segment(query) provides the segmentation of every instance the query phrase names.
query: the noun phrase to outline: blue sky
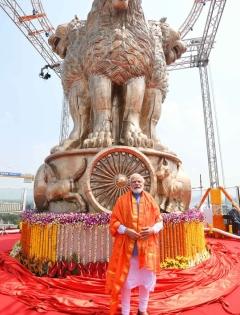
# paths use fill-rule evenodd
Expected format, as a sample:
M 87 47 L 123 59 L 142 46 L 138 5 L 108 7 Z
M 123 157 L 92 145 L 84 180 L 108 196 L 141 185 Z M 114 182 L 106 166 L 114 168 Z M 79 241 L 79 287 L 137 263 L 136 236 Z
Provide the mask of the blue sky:
M 0 13 L 0 27 L 1 44 L 0 57 L 2 61 L 0 74 L 1 90 L 0 117 L 0 171 L 10 171 L 34 174 L 49 154 L 51 148 L 58 143 L 59 138 L 62 102 L 62 90 L 60 81 L 52 72 L 52 78 L 48 80 L 41 80 L 38 75 L 45 62 L 2 10 Z M 238 54 L 240 46 L 237 36 L 237 29 L 238 14 L 240 7 L 239 1 L 232 1 L 228 0 L 223 15 L 214 46 L 210 56 L 211 82 L 214 90 L 213 94 L 217 111 L 225 180 L 226 186 L 240 185 L 239 166 L 239 142 L 240 128 L 239 119 L 240 115 L 239 98 L 240 66 Z M 170 72 L 169 92 L 163 107 L 163 112 L 158 127 L 158 134 L 162 142 L 178 154 L 182 160 L 184 168 L 191 178 L 193 187 L 199 186 L 199 176 L 202 175 L 203 183 L 205 187 L 209 186 L 208 170 L 200 82 L 198 68 Z M 169 23 L 177 29 L 185 19 L 190 11 L 193 1 L 187 0 L 143 0 L 143 7 L 147 19 L 159 19 L 166 15 Z M 76 13 L 82 19 L 86 19 L 87 14 L 91 7 L 92 1 L 88 0 L 83 1 L 71 0 L 61 2 L 54 0 L 49 1 L 43 0 L 42 3 L 49 18 L 54 26 L 70 21 Z M 204 15 L 188 37 L 200 36 L 204 26 Z M 20 1 L 21 5 L 25 11 L 30 13 L 29 1 Z

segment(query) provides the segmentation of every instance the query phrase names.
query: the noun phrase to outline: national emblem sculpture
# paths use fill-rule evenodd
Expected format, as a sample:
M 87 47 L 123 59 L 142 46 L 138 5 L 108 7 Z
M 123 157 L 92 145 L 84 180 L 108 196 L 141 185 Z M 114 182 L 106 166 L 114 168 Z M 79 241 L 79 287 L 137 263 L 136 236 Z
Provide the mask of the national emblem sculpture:
M 68 138 L 52 149 L 51 153 L 37 171 L 34 183 L 34 197 L 37 211 L 26 211 L 23 215 L 21 239 L 21 251 L 18 259 L 29 269 L 39 276 L 47 274 L 51 277 L 62 277 L 68 274 L 90 275 L 96 277 L 104 278 L 112 246 L 112 239 L 109 232 L 109 221 L 112 209 L 118 197 L 129 190 L 129 177 L 134 173 L 140 173 L 145 179 L 145 188 L 156 200 L 162 212 L 176 212 L 172 214 L 164 214 L 164 228 L 159 234 L 161 266 L 168 266 L 168 260 L 174 261 L 175 266 L 179 266 L 179 257 L 185 259 L 185 268 L 195 265 L 209 257 L 205 244 L 203 218 L 201 212 L 188 210 L 191 197 L 191 182 L 182 169 L 182 162 L 175 154 L 162 145 L 156 134 L 156 126 L 160 118 L 162 105 L 166 96 L 168 85 L 166 66 L 181 56 L 185 49 L 179 33 L 170 28 L 165 19 L 158 21 L 145 21 L 140 0 L 94 0 L 86 21 L 81 21 L 76 17 L 69 23 L 58 26 L 55 33 L 48 39 L 53 51 L 63 59 L 61 78 L 65 96 L 68 102 L 73 124 L 73 128 Z M 48 213 L 38 213 L 44 211 Z
M 56 212 L 71 211 L 111 211 L 111 206 L 119 195 L 128 189 L 128 177 L 134 172 L 139 172 L 146 178 L 147 188 L 158 200 L 163 211 L 183 211 L 189 207 L 191 186 L 187 177 L 180 169 L 181 162 L 177 156 L 162 145 L 156 134 L 156 127 L 161 115 L 162 104 L 166 96 L 168 85 L 166 66 L 174 62 L 186 49 L 178 33 L 167 24 L 165 19 L 158 21 L 146 21 L 143 12 L 140 0 L 94 0 L 86 21 L 81 21 L 76 17 L 69 23 L 58 26 L 55 33 L 48 40 L 54 52 L 64 59 L 61 76 L 65 97 L 68 102 L 73 124 L 73 128 L 68 138 L 53 148 L 36 175 L 34 192 L 37 209 Z M 166 171 L 166 163 L 172 167 Z

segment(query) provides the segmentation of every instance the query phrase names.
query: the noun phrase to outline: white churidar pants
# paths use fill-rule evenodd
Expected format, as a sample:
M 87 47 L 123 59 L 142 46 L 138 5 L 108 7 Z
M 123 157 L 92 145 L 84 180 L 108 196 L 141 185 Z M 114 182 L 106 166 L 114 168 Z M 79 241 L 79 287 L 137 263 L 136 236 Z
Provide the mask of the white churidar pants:
M 126 280 L 123 286 L 121 291 L 121 295 L 122 315 L 130 315 L 130 309 L 131 289 L 136 288 L 134 287 L 139 287 L 139 310 L 142 312 L 146 312 L 148 304 L 150 291 L 153 291 L 156 283 L 156 275 L 155 273 L 144 268 L 139 269 L 138 256 L 132 256 L 130 262 L 130 266 L 128 275 Z

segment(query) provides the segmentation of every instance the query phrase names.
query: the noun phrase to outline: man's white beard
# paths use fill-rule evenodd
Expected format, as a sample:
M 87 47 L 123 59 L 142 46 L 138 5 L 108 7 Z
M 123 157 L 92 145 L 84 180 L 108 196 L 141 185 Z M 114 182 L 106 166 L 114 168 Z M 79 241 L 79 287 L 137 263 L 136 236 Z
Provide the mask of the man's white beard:
M 132 192 L 136 194 L 140 194 L 143 190 L 142 188 L 135 188 L 137 189 L 132 189 Z

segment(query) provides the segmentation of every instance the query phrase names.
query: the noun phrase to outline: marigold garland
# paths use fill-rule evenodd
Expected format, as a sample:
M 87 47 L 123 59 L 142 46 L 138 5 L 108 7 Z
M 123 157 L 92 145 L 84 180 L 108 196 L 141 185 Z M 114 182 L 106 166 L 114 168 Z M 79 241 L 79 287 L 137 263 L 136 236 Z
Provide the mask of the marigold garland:
M 44 270 L 48 269 L 47 265 L 52 266 L 57 262 L 59 267 L 59 262 L 64 261 L 74 256 L 77 263 L 86 265 L 86 264 L 98 261 L 107 261 L 109 258 L 112 239 L 109 236 L 109 230 L 108 226 L 110 218 L 108 213 L 87 214 L 83 213 L 37 213 L 32 210 L 23 212 L 22 219 L 21 251 L 24 263 L 30 265 L 33 270 L 37 270 L 38 274 L 44 274 Z M 195 209 L 191 209 L 183 213 L 162 214 L 164 223 L 164 228 L 159 235 L 161 265 L 167 267 L 172 266 L 180 268 L 185 268 L 208 257 L 205 244 L 203 223 L 204 217 L 202 213 Z

